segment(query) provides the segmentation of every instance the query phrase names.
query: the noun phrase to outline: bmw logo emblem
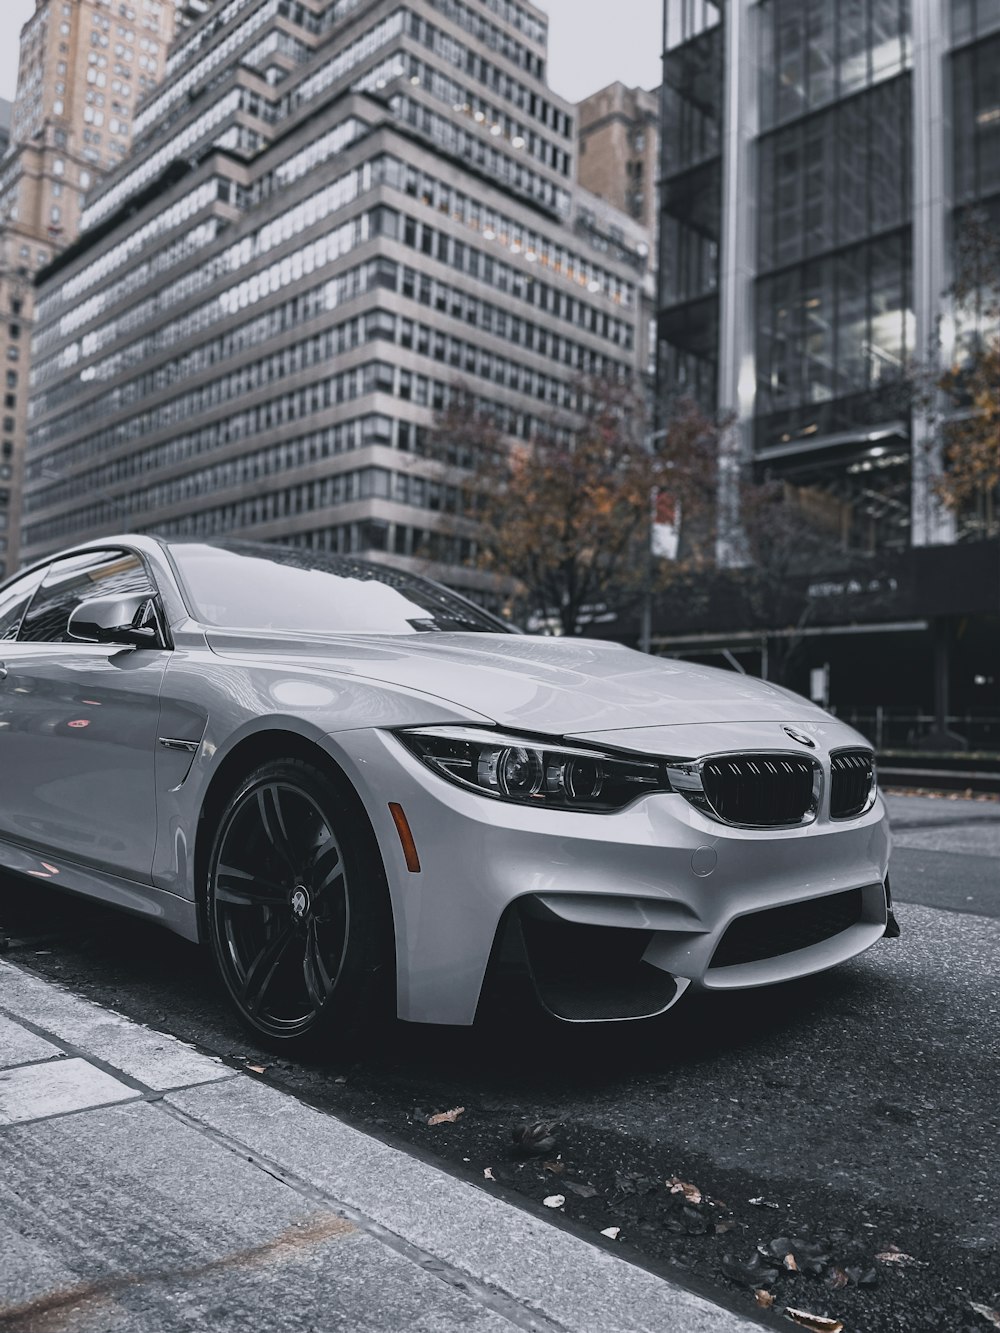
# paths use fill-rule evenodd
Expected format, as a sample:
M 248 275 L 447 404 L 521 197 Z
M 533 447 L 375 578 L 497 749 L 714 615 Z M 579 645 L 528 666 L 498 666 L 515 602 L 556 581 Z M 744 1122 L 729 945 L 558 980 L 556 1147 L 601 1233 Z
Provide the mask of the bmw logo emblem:
M 783 730 L 790 738 L 803 745 L 809 748 L 816 748 L 816 742 L 810 737 L 788 726 L 784 726 Z

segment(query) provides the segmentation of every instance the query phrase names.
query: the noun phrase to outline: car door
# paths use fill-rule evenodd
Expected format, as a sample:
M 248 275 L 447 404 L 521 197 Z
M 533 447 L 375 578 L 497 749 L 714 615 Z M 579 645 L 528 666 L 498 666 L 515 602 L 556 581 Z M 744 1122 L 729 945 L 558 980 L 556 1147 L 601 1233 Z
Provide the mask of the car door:
M 0 731 L 0 837 L 145 883 L 150 880 L 156 829 L 154 769 L 160 689 L 169 653 L 161 637 L 143 648 L 73 641 L 66 632 L 71 611 L 90 598 L 140 593 L 155 597 L 157 591 L 142 559 L 132 551 L 109 549 L 88 551 L 51 562 L 21 619 L 16 642 L 0 641 L 0 710 L 6 724 Z

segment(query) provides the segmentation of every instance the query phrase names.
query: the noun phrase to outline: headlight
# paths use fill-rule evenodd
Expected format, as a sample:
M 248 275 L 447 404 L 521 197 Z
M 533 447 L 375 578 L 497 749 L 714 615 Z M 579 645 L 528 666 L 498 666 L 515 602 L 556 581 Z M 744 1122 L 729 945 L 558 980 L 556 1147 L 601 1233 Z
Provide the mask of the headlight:
M 436 727 L 402 730 L 394 733 L 413 753 L 438 774 L 460 786 L 501 800 L 554 808 L 605 813 L 618 810 L 644 794 L 671 791 L 664 763 L 651 759 L 629 759 L 595 750 L 552 744 L 544 739 L 507 734 L 483 728 Z

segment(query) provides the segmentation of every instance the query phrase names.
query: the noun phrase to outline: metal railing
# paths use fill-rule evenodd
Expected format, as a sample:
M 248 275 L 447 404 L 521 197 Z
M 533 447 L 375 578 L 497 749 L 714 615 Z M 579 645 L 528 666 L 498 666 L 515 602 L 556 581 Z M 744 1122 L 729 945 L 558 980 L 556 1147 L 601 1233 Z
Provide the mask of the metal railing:
M 859 731 L 873 744 L 877 752 L 921 750 L 921 739 L 935 728 L 935 715 L 924 711 L 911 712 L 883 706 L 860 708 L 839 706 L 834 709 L 838 718 Z M 979 713 L 949 714 L 946 720 L 947 730 L 962 738 L 968 752 L 995 755 L 1000 759 L 1000 713 Z M 963 748 L 956 744 L 956 750 Z

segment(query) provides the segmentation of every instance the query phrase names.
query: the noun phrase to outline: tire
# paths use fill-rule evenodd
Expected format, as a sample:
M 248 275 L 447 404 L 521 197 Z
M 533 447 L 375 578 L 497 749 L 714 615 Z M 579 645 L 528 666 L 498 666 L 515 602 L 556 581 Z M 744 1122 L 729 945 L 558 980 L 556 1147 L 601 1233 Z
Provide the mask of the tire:
M 366 818 L 323 771 L 302 760 L 267 761 L 243 780 L 218 818 L 209 856 L 205 901 L 208 939 L 222 983 L 243 1024 L 260 1040 L 273 1048 L 331 1055 L 353 1053 L 389 1015 L 393 992 L 394 962 L 389 897 L 383 866 Z

